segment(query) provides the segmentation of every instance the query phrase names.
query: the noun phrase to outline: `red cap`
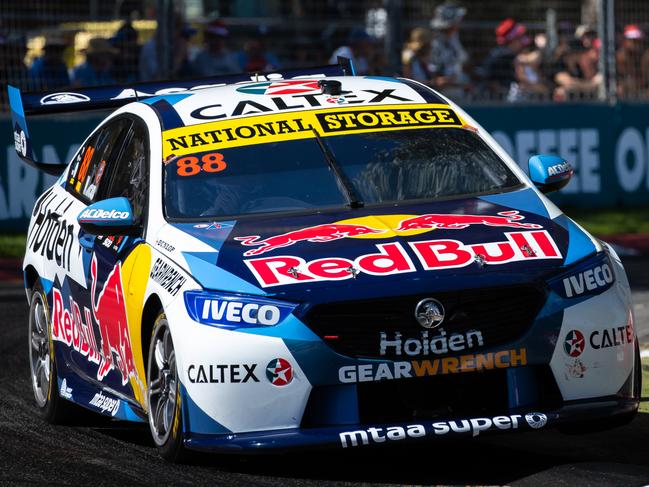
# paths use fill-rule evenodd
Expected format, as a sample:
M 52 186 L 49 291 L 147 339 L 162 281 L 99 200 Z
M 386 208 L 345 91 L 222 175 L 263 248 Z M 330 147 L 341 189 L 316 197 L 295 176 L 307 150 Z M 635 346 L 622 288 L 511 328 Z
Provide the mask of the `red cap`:
M 643 31 L 635 24 L 630 24 L 625 26 L 624 31 L 624 35 L 625 39 L 643 39 L 644 35 Z
M 507 18 L 500 23 L 495 30 L 497 42 L 499 45 L 503 45 L 520 38 L 524 37 L 526 30 L 525 26 L 523 24 L 515 22 L 512 18 Z

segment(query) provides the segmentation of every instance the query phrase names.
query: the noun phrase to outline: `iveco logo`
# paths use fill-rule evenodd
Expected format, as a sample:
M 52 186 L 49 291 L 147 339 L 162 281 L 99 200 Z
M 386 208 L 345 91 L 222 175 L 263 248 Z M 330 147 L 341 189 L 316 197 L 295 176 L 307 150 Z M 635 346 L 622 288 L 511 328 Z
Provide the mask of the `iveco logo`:
M 420 301 L 415 308 L 415 317 L 420 325 L 425 328 L 435 328 L 443 322 L 445 313 L 443 305 L 435 299 L 431 298 L 427 298 Z
M 47 95 L 40 100 L 41 105 L 59 104 L 68 103 L 74 103 L 90 101 L 90 98 L 87 96 L 82 94 L 70 92 L 60 92 Z

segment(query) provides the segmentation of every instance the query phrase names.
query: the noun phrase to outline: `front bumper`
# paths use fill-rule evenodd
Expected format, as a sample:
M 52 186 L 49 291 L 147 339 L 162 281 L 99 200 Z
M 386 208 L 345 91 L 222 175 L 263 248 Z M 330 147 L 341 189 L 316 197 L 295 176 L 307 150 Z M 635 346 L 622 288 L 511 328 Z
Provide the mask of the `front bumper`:
M 218 451 L 222 453 L 249 453 L 279 452 L 297 449 L 308 449 L 355 448 L 416 441 L 439 441 L 462 437 L 466 438 L 515 431 L 538 431 L 585 422 L 602 425 L 615 418 L 630 419 L 636 414 L 640 399 L 622 399 L 611 397 L 588 401 L 572 401 L 557 409 L 545 411 L 531 411 L 509 412 L 503 416 L 446 419 L 438 421 L 415 421 L 392 424 L 378 424 L 348 425 L 324 428 L 292 429 L 221 435 L 190 434 L 185 440 L 186 447 L 193 450 L 206 451 Z
M 184 432 L 188 448 L 234 451 L 311 446 L 340 446 L 340 433 L 370 429 L 420 425 L 426 432 L 411 439 L 453 437 L 461 433 L 428 434 L 435 418 L 494 418 L 498 414 L 541 412 L 547 415 L 547 427 L 634 412 L 638 403 L 632 308 L 626 279 L 620 279 L 599 295 L 567 300 L 552 291 L 530 328 L 516 340 L 494 348 L 463 351 L 443 357 L 404 357 L 398 360 L 353 358 L 337 353 L 295 316 L 291 316 L 275 327 L 230 331 L 188 322 L 184 308 L 172 307 L 167 311 L 174 338 L 183 390 Z M 277 373 L 289 366 L 288 380 Z M 523 420 L 516 429 L 530 429 Z M 400 437 L 400 430 L 395 428 L 393 436 Z M 408 404 L 397 404 L 406 396 Z

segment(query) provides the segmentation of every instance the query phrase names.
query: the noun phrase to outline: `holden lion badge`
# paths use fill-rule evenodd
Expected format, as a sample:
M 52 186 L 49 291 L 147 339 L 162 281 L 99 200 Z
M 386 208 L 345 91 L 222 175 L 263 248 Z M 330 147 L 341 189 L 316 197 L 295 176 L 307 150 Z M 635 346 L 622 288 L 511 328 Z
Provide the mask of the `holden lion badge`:
M 436 328 L 443 322 L 445 313 L 443 305 L 435 299 L 431 298 L 427 298 L 420 301 L 415 308 L 415 316 L 419 324 L 423 327 L 429 329 Z

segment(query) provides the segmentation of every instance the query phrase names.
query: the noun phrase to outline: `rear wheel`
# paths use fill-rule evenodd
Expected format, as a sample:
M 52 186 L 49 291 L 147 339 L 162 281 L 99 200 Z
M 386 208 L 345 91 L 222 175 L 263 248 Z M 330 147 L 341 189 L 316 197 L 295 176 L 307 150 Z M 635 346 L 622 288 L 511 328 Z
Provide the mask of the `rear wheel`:
M 35 401 L 40 415 L 47 421 L 54 424 L 61 423 L 67 420 L 72 405 L 60 397 L 57 380 L 57 371 L 53 346 L 50 330 L 49 312 L 46 297 L 41 285 L 37 282 L 31 290 L 31 295 L 29 315 L 29 352 L 31 380 Z
M 177 370 L 175 352 L 169 326 L 165 314 L 160 312 L 154 324 L 149 350 L 147 371 L 148 397 L 148 417 L 151 434 L 161 456 L 167 461 L 176 463 L 181 462 L 186 458 L 186 451 L 183 444 L 182 408 L 180 390 L 180 383 Z

